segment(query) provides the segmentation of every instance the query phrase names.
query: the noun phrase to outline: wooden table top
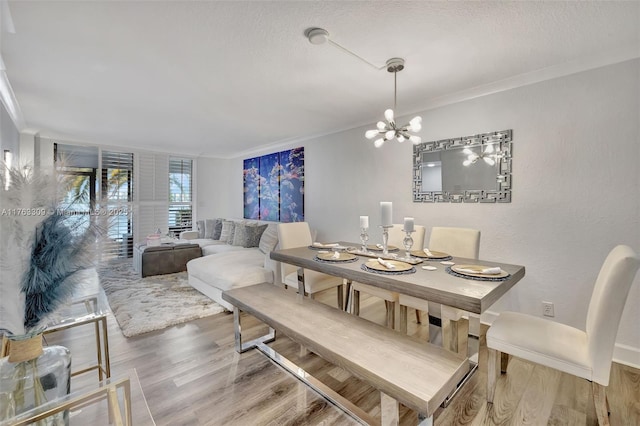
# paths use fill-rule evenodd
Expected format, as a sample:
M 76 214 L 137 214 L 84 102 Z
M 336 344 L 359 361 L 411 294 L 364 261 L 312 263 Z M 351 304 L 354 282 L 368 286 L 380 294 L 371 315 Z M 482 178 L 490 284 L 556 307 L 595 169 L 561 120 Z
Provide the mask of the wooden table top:
M 479 314 L 485 311 L 521 279 L 525 274 L 525 266 L 480 260 L 453 257 L 452 261 L 458 264 L 468 264 L 485 265 L 490 267 L 497 266 L 511 275 L 505 281 L 482 281 L 454 276 L 446 272 L 446 266 L 437 261 L 426 261 L 415 266 L 416 272 L 412 274 L 390 275 L 368 272 L 361 269 L 361 265 L 372 259 L 360 255 L 358 261 L 350 263 L 340 262 L 322 262 L 315 260 L 318 250 L 314 250 L 307 247 L 277 250 L 270 253 L 271 259 L 327 274 L 405 294 L 467 311 L 472 313 Z M 435 271 L 422 270 L 421 266 L 437 266 Z M 341 245 L 360 247 L 356 244 L 341 242 Z

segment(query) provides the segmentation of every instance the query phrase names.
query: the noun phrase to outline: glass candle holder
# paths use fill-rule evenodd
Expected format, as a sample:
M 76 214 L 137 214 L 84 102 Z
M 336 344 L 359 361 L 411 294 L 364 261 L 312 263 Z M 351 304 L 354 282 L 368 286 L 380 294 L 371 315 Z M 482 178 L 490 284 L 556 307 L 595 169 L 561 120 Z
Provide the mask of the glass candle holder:
M 403 244 L 405 248 L 406 252 L 405 259 L 407 260 L 411 260 L 412 258 L 410 251 L 413 245 L 413 240 L 411 234 L 416 231 L 403 231 L 407 234 L 403 240 Z
M 382 227 L 383 233 L 382 237 L 383 241 L 383 255 L 388 256 L 389 252 L 388 251 L 388 229 L 392 227 L 393 226 L 384 226 L 384 225 L 380 227 Z
M 369 238 L 368 233 L 368 228 L 361 228 L 360 238 L 362 243 L 362 251 L 363 253 L 367 253 L 367 242 Z

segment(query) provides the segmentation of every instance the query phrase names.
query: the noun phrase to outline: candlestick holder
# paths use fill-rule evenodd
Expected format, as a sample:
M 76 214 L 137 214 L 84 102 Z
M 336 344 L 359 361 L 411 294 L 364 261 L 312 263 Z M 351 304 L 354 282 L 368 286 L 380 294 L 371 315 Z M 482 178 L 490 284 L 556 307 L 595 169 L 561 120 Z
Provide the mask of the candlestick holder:
M 369 238 L 368 233 L 368 228 L 361 228 L 360 238 L 362 243 L 362 251 L 363 253 L 367 253 L 368 252 L 367 247 L 367 242 Z
M 403 240 L 403 244 L 404 246 L 406 251 L 405 260 L 412 260 L 412 255 L 411 257 L 410 251 L 413 245 L 413 240 L 411 234 L 416 231 L 409 231 L 403 230 L 406 234 L 405 238 Z
M 394 226 L 392 225 L 388 226 L 382 225 L 381 227 L 383 231 L 382 238 L 383 236 L 383 255 L 387 256 L 389 254 L 388 249 L 388 230 Z

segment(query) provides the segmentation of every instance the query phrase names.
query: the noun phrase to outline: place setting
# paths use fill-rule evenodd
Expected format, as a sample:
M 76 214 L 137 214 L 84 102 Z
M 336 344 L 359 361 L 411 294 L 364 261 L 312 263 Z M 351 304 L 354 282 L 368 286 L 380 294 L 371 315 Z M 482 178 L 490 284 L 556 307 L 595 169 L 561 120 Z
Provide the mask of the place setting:
M 411 255 L 421 259 L 437 261 L 448 261 L 452 259 L 451 255 L 447 253 L 436 251 L 431 251 L 427 248 L 421 250 L 417 250 L 411 251 Z
M 381 258 L 377 258 L 368 261 L 362 264 L 361 269 L 365 271 L 373 273 L 390 275 L 411 274 L 416 272 L 415 267 L 408 263 L 396 260 L 386 260 Z
M 315 261 L 329 263 L 333 263 L 337 262 L 344 263 L 349 263 L 358 261 L 358 256 L 344 251 L 335 251 L 331 252 L 322 250 L 318 252 L 314 259 Z
M 502 281 L 507 279 L 511 276 L 509 273 L 503 270 L 498 266 L 493 267 L 491 266 L 466 264 L 464 265 L 459 265 L 455 264 L 447 267 L 445 271 L 451 275 L 463 278 L 484 281 Z

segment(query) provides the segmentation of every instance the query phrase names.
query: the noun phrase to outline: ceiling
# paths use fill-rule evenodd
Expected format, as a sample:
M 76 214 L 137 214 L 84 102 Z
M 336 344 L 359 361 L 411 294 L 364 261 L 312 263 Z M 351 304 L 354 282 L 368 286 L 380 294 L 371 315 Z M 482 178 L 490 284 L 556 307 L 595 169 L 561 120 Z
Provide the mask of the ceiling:
M 398 74 L 398 116 L 472 96 L 640 56 L 640 2 L 399 2 L 197 1 L 7 1 L 16 33 L 1 33 L 1 55 L 27 129 L 39 131 L 42 136 L 80 142 L 228 158 L 270 146 L 375 123 L 393 103 L 393 76 L 385 70 L 377 70 L 330 44 L 311 45 L 304 35 L 305 28 L 321 27 L 329 31 L 331 39 L 381 68 L 390 57 L 404 57 L 406 69 Z

